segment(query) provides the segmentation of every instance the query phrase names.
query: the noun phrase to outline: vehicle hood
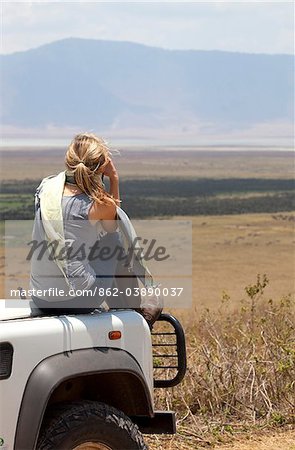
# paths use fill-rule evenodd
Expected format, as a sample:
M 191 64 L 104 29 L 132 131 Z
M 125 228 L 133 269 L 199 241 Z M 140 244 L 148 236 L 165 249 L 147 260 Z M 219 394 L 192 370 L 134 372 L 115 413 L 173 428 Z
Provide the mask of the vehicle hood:
M 32 301 L 26 300 L 0 300 L 0 321 L 7 320 L 11 320 L 15 319 L 24 318 L 34 317 L 42 315 L 42 312 L 38 308 L 34 307 Z

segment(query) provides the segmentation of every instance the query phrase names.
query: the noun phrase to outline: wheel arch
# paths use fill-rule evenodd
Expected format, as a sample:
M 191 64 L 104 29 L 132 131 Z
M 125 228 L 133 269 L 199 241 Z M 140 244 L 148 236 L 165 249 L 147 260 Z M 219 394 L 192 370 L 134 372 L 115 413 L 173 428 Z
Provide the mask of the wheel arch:
M 79 400 L 98 400 L 109 404 L 122 411 L 129 416 L 145 416 L 150 417 L 154 415 L 151 395 L 140 366 L 132 356 L 124 350 L 112 348 L 90 348 L 61 353 L 48 357 L 39 363 L 32 372 L 28 380 L 22 399 L 16 430 L 14 450 L 20 450 L 24 448 L 31 450 L 35 449 L 42 423 L 49 407 L 57 403 Z

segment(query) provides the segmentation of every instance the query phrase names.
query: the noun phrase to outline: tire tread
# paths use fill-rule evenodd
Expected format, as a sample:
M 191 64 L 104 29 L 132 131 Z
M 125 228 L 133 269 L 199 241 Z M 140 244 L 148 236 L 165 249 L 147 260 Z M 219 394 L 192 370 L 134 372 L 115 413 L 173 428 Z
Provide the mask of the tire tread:
M 103 403 L 94 401 L 82 401 L 78 402 L 74 402 L 57 405 L 51 410 L 46 419 L 42 428 L 37 446 L 37 450 L 57 450 L 58 444 L 61 440 L 63 435 L 67 433 L 74 427 L 79 425 L 88 419 L 95 417 L 108 423 L 111 424 L 127 433 L 130 437 L 134 444 L 134 448 L 141 450 L 149 450 L 144 442 L 143 437 L 139 430 L 137 425 L 132 422 L 123 412 L 113 407 Z

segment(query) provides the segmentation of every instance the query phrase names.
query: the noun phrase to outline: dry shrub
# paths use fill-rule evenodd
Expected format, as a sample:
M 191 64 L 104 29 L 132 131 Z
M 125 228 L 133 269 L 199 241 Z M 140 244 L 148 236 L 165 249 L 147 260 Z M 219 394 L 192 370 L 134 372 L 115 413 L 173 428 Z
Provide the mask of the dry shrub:
M 188 372 L 182 384 L 170 390 L 162 389 L 157 390 L 157 408 L 162 409 L 172 409 L 177 411 L 178 425 L 178 435 L 171 440 L 156 438 L 161 440 L 161 445 L 152 444 L 151 448 L 191 449 L 225 440 L 236 432 L 243 432 L 267 426 L 277 426 L 295 423 L 295 337 L 294 302 L 290 296 L 284 297 L 278 301 L 266 300 L 263 296 L 264 289 L 268 283 L 266 276 L 258 276 L 256 283 L 245 288 L 248 299 L 240 302 L 239 307 L 234 310 L 228 306 L 232 300 L 224 293 L 221 305 L 218 311 L 205 310 L 201 316 L 195 311 L 194 318 L 190 317 L 184 325 L 187 338 L 188 362 Z

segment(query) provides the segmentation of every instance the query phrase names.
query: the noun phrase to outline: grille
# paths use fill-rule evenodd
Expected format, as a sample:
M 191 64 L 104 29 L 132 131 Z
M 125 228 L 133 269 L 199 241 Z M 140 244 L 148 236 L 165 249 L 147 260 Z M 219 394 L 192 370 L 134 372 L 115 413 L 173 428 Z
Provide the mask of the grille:
M 153 356 L 154 380 L 154 387 L 171 387 L 179 384 L 185 375 L 186 367 L 186 356 L 185 339 L 182 327 L 181 326 L 177 319 L 169 314 L 162 314 L 154 326 L 152 334 Z
M 6 379 L 10 377 L 12 369 L 13 353 L 13 348 L 11 344 L 7 342 L 3 342 L 5 343 L 0 343 L 0 380 Z

